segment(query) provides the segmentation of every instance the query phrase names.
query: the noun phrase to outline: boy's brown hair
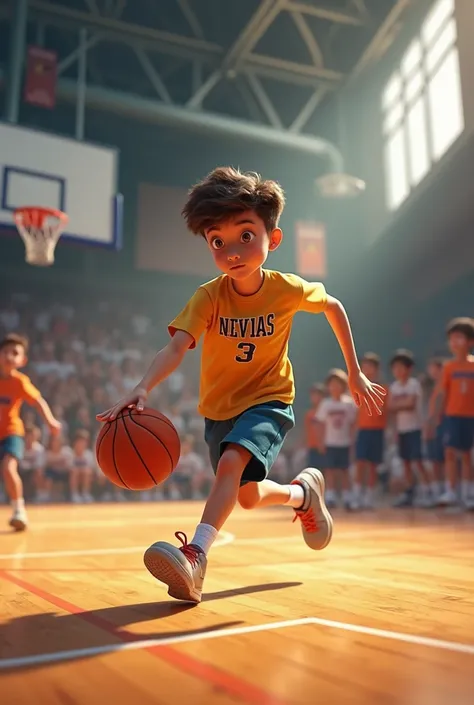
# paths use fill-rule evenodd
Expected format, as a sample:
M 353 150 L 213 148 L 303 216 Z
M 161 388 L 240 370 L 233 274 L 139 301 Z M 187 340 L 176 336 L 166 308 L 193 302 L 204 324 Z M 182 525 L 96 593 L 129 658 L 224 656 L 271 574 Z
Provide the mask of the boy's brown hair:
M 250 172 L 243 173 L 232 167 L 217 167 L 201 181 L 194 185 L 189 192 L 187 200 L 182 212 L 190 231 L 196 235 L 204 236 L 205 230 L 238 214 L 250 210 L 254 211 L 263 222 L 268 234 L 276 228 L 285 204 L 285 198 L 283 190 L 277 182 L 269 180 L 263 180 L 258 173 Z
M 405 349 L 398 349 L 392 357 L 390 361 L 390 365 L 391 367 L 398 362 L 404 365 L 408 369 L 412 369 L 415 365 L 415 361 L 413 353 L 409 350 Z
M 0 351 L 11 345 L 19 345 L 23 347 L 26 356 L 27 352 L 28 354 L 29 343 L 27 338 L 18 334 L 14 333 L 8 333 L 4 338 L 0 340 Z
M 451 320 L 448 325 L 446 331 L 446 335 L 448 336 L 453 333 L 459 333 L 463 335 L 470 341 L 474 341 L 474 319 L 467 317 L 460 317 Z
M 326 379 L 326 384 L 328 384 L 331 380 L 335 379 L 337 380 L 347 387 L 348 385 L 348 377 L 347 373 L 343 370 L 338 368 L 334 368 L 330 370 Z
M 310 388 L 310 393 L 317 393 L 323 396 L 326 396 L 326 390 L 327 392 L 325 385 L 321 383 L 314 383 Z
M 371 352 L 366 352 L 361 359 L 361 362 L 367 362 L 372 364 L 378 368 L 380 367 L 381 361 L 380 356 L 375 353 Z
M 84 440 L 88 442 L 90 441 L 90 432 L 86 429 L 79 429 L 75 432 L 73 440 L 73 445 L 76 441 L 80 440 Z

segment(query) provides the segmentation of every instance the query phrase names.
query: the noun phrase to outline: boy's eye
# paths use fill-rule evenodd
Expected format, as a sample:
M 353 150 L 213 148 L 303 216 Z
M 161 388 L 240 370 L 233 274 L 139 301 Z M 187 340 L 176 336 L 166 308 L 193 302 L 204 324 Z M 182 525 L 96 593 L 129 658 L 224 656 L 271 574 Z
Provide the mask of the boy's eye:
M 255 234 L 249 231 L 247 231 L 241 234 L 241 242 L 246 243 L 248 243 L 255 239 Z
M 214 249 L 218 250 L 223 248 L 222 247 L 224 246 L 224 241 L 220 238 L 214 238 L 211 243 L 211 245 Z

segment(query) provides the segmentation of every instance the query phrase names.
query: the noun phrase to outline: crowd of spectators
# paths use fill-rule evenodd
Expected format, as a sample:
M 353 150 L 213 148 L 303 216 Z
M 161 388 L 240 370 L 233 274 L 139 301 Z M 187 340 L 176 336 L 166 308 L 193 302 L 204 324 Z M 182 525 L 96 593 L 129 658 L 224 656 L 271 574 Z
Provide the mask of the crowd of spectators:
M 181 436 L 182 452 L 179 465 L 168 482 L 150 492 L 126 492 L 110 484 L 97 467 L 94 450 L 95 442 L 100 426 L 95 417 L 136 385 L 158 348 L 166 342 L 166 326 L 156 320 L 156 312 L 126 301 L 88 299 L 85 295 L 60 298 L 18 293 L 9 297 L 0 308 L 0 337 L 9 332 L 18 332 L 28 337 L 30 344 L 29 360 L 26 372 L 50 405 L 63 430 L 60 438 L 50 438 L 47 429 L 31 408 L 25 405 L 22 412 L 26 430 L 26 452 L 20 468 L 25 484 L 27 499 L 43 503 L 54 501 L 82 502 L 199 499 L 206 496 L 212 480 L 212 473 L 204 440 L 204 421 L 197 411 L 199 355 L 187 356 L 182 366 L 150 394 L 149 403 L 170 418 Z M 307 464 L 312 442 L 303 418 L 290 436 L 271 473 L 272 479 L 287 483 Z M 385 459 L 379 470 L 382 478 L 396 479 L 402 472 L 395 441 L 388 429 Z M 420 379 L 427 399 L 432 388 L 432 381 L 425 374 Z M 378 487 L 387 487 L 388 483 L 382 481 Z

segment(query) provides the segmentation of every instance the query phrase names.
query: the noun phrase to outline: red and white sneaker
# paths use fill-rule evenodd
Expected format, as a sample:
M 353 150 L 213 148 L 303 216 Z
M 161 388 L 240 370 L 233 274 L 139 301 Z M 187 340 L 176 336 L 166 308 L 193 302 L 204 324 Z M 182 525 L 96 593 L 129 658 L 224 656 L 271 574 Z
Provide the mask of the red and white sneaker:
M 295 478 L 291 484 L 298 484 L 303 487 L 305 498 L 303 506 L 301 509 L 295 511 L 294 521 L 300 518 L 302 530 L 304 540 L 309 547 L 314 550 L 323 550 L 330 542 L 332 537 L 333 527 L 333 520 L 326 506 L 324 498 L 325 486 L 324 478 L 321 472 L 314 468 L 306 468 Z
M 182 532 L 176 532 L 175 536 L 183 544 L 179 548 L 167 542 L 157 542 L 148 548 L 144 555 L 144 565 L 155 578 L 168 586 L 168 593 L 171 597 L 181 600 L 200 603 L 202 595 L 202 588 L 207 566 L 207 558 L 203 551 L 198 547 L 188 543 L 186 535 Z

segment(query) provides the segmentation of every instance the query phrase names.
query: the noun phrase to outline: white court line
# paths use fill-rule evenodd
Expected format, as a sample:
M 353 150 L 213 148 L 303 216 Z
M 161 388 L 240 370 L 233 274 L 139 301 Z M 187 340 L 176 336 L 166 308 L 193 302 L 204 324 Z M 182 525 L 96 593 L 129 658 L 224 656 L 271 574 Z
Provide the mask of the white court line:
M 132 642 L 58 652 L 6 659 L 0 659 L 0 670 L 10 669 L 58 662 L 107 654 L 117 652 L 180 644 L 241 635 L 290 627 L 314 625 L 380 638 L 407 643 L 418 646 L 443 650 L 474 656 L 474 645 L 453 642 L 398 632 L 396 632 L 318 618 L 303 618 L 293 620 L 229 629 L 215 630 L 208 632 Z
M 133 547 L 66 550 L 39 552 L 0 554 L 0 560 L 32 558 L 47 558 L 77 556 L 110 555 L 121 555 L 137 553 L 146 550 L 147 546 L 131 546 Z M 214 544 L 214 548 L 227 545 L 231 543 L 238 545 L 256 545 L 263 544 L 301 542 L 301 535 L 277 537 L 279 536 L 258 538 L 254 537 L 240 539 L 229 532 L 221 531 L 218 538 Z M 350 532 L 337 534 L 337 538 L 346 538 L 351 539 L 368 538 L 385 535 L 389 536 L 393 533 L 401 533 L 412 532 L 409 528 L 399 529 L 379 530 L 363 532 Z
M 138 525 L 158 525 L 175 524 L 177 520 L 177 516 L 155 517 L 147 517 L 137 516 L 127 517 L 126 514 L 115 518 L 83 521 L 78 512 L 77 516 L 73 515 L 70 520 L 57 522 L 32 522 L 32 531 L 55 530 L 60 528 L 76 530 L 80 524 L 80 528 L 119 527 Z M 178 516 L 179 523 L 194 523 L 199 516 L 199 512 L 193 515 Z M 248 514 L 237 514 L 232 517 L 232 521 L 248 521 Z M 159 508 L 161 503 L 156 503 L 153 507 Z M 202 505 L 199 503 L 199 510 L 202 510 Z M 260 516 L 262 516 L 264 510 L 260 510 Z
M 147 546 L 134 546 L 132 547 L 64 550 L 40 552 L 0 554 L 0 560 L 32 558 L 52 558 L 56 557 L 131 554 L 146 550 Z M 296 542 L 301 542 L 301 536 L 297 534 L 293 536 L 281 536 L 239 538 L 229 532 L 221 531 L 214 547 L 224 546 L 233 543 L 237 545 L 250 545 L 291 543 Z M 385 536 L 389 537 L 394 534 L 408 534 L 413 535 L 413 530 L 410 526 L 402 528 L 388 528 L 383 530 L 363 531 L 334 533 L 336 539 L 361 539 Z
M 52 558 L 76 556 L 113 555 L 123 555 L 144 552 L 149 546 L 133 546 L 131 547 L 92 549 L 64 550 L 40 552 L 2 554 L 0 554 L 0 560 L 17 559 L 21 560 L 27 558 Z M 215 548 L 227 545 L 231 543 L 235 540 L 235 536 L 231 532 L 221 531 L 218 536 L 213 546 Z

